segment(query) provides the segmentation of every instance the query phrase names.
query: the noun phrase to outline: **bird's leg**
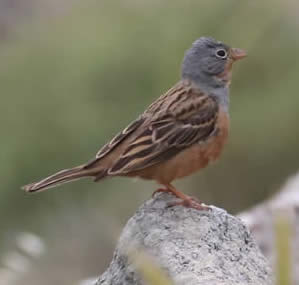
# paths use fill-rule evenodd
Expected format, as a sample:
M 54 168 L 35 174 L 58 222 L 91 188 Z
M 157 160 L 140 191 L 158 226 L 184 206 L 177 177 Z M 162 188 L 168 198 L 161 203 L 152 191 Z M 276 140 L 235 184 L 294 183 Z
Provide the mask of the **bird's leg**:
M 197 199 L 184 194 L 176 189 L 173 185 L 169 184 L 166 185 L 166 188 L 161 188 L 156 190 L 153 194 L 153 197 L 156 193 L 161 192 L 165 192 L 170 193 L 181 200 L 182 201 L 174 202 L 169 204 L 168 207 L 172 207 L 177 205 L 181 205 L 186 207 L 193 208 L 199 210 L 209 210 L 211 209 L 207 206 L 204 206 L 202 202 Z
M 154 196 L 158 193 L 168 193 L 176 196 L 177 197 L 174 193 L 173 191 L 168 188 L 159 188 L 152 193 L 152 198 L 154 198 Z

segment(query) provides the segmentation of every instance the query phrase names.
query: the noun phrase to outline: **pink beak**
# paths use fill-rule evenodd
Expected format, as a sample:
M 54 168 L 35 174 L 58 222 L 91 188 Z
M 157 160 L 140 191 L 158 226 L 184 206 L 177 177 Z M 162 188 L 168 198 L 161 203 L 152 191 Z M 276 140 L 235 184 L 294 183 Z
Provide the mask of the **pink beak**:
M 247 56 L 247 55 L 246 51 L 238 48 L 232 48 L 231 51 L 231 57 L 234 61 L 239 60 Z

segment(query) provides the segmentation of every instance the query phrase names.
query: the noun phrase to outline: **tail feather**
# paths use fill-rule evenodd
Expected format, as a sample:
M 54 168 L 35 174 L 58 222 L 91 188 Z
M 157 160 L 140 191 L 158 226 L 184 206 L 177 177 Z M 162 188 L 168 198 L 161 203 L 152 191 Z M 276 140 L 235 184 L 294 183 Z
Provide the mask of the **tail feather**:
M 93 171 L 84 169 L 84 166 L 80 166 L 70 169 L 66 169 L 58 172 L 38 182 L 32 183 L 24 186 L 21 188 L 27 192 L 38 192 L 54 187 L 58 186 L 62 184 L 77 180 L 78 179 L 85 177 L 95 176 L 97 174 Z

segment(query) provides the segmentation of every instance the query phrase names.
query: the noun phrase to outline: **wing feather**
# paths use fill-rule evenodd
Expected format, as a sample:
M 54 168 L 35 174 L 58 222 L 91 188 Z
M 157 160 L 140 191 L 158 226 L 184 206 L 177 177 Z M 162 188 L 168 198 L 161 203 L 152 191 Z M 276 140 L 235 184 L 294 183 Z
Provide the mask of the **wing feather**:
M 171 100 L 164 97 L 164 101 L 159 98 L 160 109 L 153 109 L 155 114 L 148 114 L 151 119 L 147 124 L 142 127 L 146 128 L 130 143 L 121 156 L 107 172 L 111 175 L 124 174 L 145 168 L 171 158 L 186 148 L 197 143 L 203 143 L 214 134 L 217 127 L 218 107 L 218 103 L 214 98 L 196 90 L 192 90 L 189 86 L 185 87 L 183 93 L 181 84 L 177 89 L 172 89 L 172 93 L 166 93 L 167 96 L 172 96 Z
M 111 153 L 111 151 L 115 149 L 121 143 L 139 127 L 141 126 L 144 121 L 144 117 L 140 117 L 134 121 L 126 127 L 123 131 L 119 133 L 108 143 L 101 148 L 96 155 L 96 157 L 89 162 L 83 167 L 86 169 L 91 168 L 103 158 L 107 155 Z

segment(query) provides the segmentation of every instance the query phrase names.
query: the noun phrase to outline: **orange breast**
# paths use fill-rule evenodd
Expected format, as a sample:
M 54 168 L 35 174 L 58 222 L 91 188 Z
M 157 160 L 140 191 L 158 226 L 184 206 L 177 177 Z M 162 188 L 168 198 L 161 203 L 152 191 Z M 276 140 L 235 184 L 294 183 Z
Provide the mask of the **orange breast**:
M 197 171 L 202 168 L 206 167 L 210 161 L 216 160 L 219 156 L 226 141 L 228 136 L 229 123 L 229 119 L 226 111 L 220 111 L 217 124 L 217 133 L 207 141 L 201 144 L 197 144 L 181 152 L 177 155 L 171 159 L 158 165 L 155 165 L 145 169 L 136 174 L 140 177 L 147 179 L 152 179 L 157 181 L 158 183 L 163 184 L 171 183 L 173 180 L 187 176 Z

